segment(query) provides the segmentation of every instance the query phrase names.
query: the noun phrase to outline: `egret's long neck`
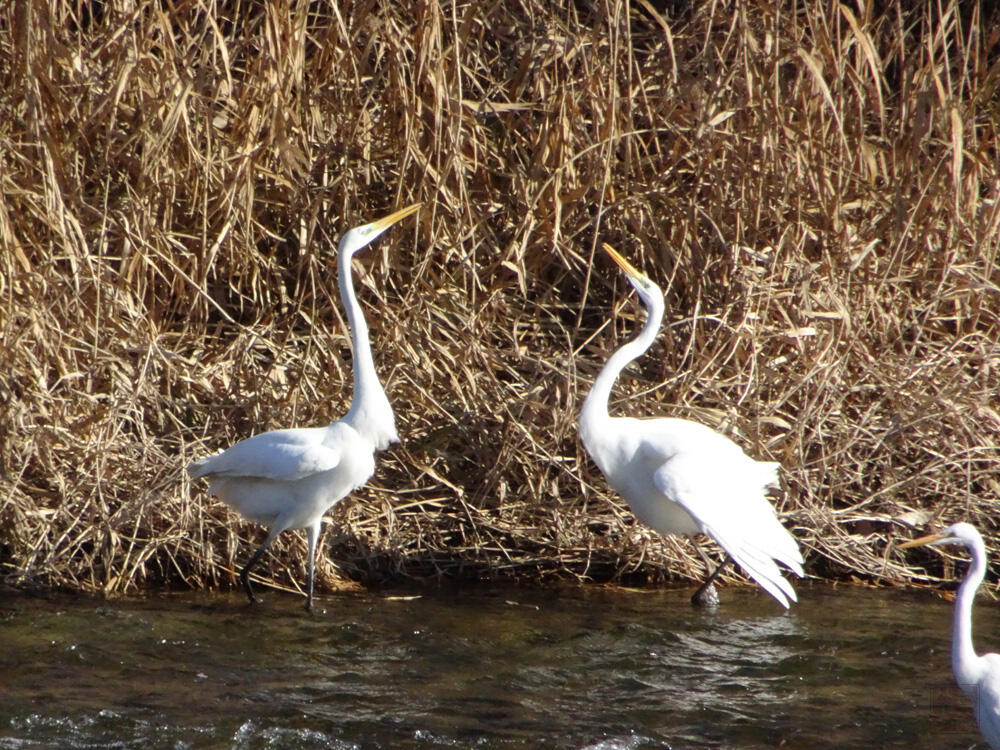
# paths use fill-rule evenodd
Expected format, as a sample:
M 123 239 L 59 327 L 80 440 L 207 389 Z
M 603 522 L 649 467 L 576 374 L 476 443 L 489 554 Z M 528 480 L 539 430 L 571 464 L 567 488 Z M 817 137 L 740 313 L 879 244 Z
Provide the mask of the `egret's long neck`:
M 608 403 L 614 383 L 625 366 L 648 350 L 654 341 L 660 326 L 664 311 L 663 297 L 658 289 L 643 298 L 648 310 L 647 320 L 638 336 L 617 350 L 610 358 L 594 382 L 581 410 L 580 423 L 581 436 L 586 444 L 589 435 L 598 430 L 600 424 L 608 419 Z
M 954 626 L 952 650 L 952 664 L 956 680 L 961 688 L 968 693 L 974 690 L 979 680 L 981 668 L 980 659 L 975 652 L 972 640 L 972 608 L 975 595 L 985 575 L 986 563 L 985 549 L 980 541 L 977 549 L 969 549 L 973 554 L 969 570 L 959 589 L 954 610 Z
M 351 406 L 343 421 L 351 425 L 360 433 L 370 438 L 377 447 L 384 448 L 391 442 L 398 441 L 392 412 L 386 394 L 379 381 L 374 365 L 367 324 L 355 293 L 351 275 L 351 253 L 343 252 L 338 255 L 338 279 L 340 295 L 347 314 L 352 339 L 354 386 L 354 392 Z

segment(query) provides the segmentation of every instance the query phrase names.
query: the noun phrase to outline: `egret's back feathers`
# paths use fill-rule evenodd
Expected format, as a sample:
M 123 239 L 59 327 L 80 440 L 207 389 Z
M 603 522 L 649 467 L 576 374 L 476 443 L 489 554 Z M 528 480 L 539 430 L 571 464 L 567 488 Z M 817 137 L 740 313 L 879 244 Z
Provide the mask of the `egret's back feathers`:
M 259 434 L 238 442 L 225 451 L 194 462 L 189 466 L 189 473 L 194 478 L 206 476 L 251 477 L 284 481 L 295 481 L 316 473 L 328 471 L 335 468 L 340 463 L 342 452 L 342 442 L 351 438 L 350 432 L 337 424 L 324 428 L 297 428 L 276 430 Z

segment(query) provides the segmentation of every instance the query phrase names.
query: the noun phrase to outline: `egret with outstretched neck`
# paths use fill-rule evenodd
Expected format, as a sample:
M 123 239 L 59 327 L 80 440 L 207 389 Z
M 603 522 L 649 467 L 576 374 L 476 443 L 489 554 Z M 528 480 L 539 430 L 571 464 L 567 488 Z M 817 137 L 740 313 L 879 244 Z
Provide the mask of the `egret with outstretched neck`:
M 717 600 L 713 583 L 727 561 L 735 561 L 762 587 L 784 606 L 797 599 L 793 587 L 783 576 L 777 562 L 802 576 L 802 557 L 794 537 L 781 525 L 765 494 L 766 487 L 778 484 L 777 463 L 757 461 L 747 456 L 733 441 L 700 423 L 678 418 L 641 419 L 609 416 L 608 407 L 612 386 L 626 365 L 647 351 L 655 339 L 664 313 L 664 299 L 661 289 L 606 243 L 602 247 L 624 271 L 649 312 L 640 334 L 612 354 L 586 397 L 579 419 L 579 432 L 585 448 L 614 490 L 625 498 L 638 520 L 660 533 L 688 535 L 703 533 L 715 540 L 727 554 L 722 564 L 710 575 L 692 599 L 695 604 L 715 604 Z
M 960 544 L 965 546 L 972 558 L 970 567 L 960 586 L 955 603 L 953 628 L 952 665 L 954 676 L 961 690 L 972 700 L 974 713 L 983 736 L 993 750 L 1000 750 L 1000 655 L 991 652 L 981 656 L 976 654 L 972 639 L 972 610 L 975 594 L 985 577 L 987 561 L 986 550 L 980 532 L 970 524 L 962 522 L 951 525 L 941 532 L 918 538 L 901 544 L 900 549 L 927 545 Z
M 339 289 L 350 327 L 354 360 L 354 391 L 351 406 L 343 418 L 325 427 L 283 429 L 262 433 L 240 441 L 221 453 L 192 462 L 188 468 L 191 478 L 209 478 L 209 491 L 248 519 L 270 527 L 268 535 L 240 572 L 240 578 L 250 602 L 257 601 L 248 576 L 278 535 L 285 530 L 306 529 L 308 545 L 308 583 L 306 609 L 312 609 L 315 555 L 323 515 L 349 493 L 365 484 L 375 471 L 374 452 L 399 441 L 393 411 L 376 373 L 365 320 L 351 281 L 351 258 L 392 225 L 416 211 L 423 204 L 417 203 L 347 232 L 338 245 Z

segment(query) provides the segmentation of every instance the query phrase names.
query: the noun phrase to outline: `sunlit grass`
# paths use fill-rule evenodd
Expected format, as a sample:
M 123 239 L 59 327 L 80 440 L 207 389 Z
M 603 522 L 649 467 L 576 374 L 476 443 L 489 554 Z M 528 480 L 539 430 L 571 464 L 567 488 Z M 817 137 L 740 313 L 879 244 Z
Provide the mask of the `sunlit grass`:
M 415 222 L 394 231 L 354 264 L 381 375 L 397 413 L 403 445 L 382 455 L 375 480 L 336 509 L 316 576 L 329 588 L 341 573 L 360 579 L 446 576 L 655 580 L 701 575 L 703 564 L 691 543 L 645 535 L 585 458 L 574 429 L 579 402 L 606 356 L 636 329 L 639 313 L 625 282 L 594 250 L 608 240 L 666 288 L 669 314 L 661 339 L 616 390 L 619 413 L 685 416 L 730 431 L 755 458 L 782 461 L 787 494 L 778 503 L 816 576 L 903 581 L 913 574 L 886 546 L 898 519 L 973 520 L 997 544 L 1000 287 L 998 262 L 997 23 L 972 4 L 888 4 L 881 14 L 829 3 L 633 4 L 471 3 L 328 6 L 265 2 L 106 5 L 20 1 L 0 28 L 0 341 L 0 560 L 8 580 L 122 593 L 152 584 L 224 585 L 264 530 L 243 522 L 184 478 L 185 462 L 267 428 L 324 423 L 344 414 L 350 394 L 350 346 L 336 289 L 333 247 L 342 231 L 416 199 L 428 202 Z M 275 545 L 271 569 L 277 583 L 297 585 L 305 540 L 287 533 Z

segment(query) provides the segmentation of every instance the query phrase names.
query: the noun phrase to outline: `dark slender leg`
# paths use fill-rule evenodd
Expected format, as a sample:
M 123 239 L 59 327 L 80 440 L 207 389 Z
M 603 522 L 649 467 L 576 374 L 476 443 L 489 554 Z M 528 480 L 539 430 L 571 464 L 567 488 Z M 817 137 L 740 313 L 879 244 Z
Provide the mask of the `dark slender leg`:
M 321 522 L 317 521 L 315 524 L 307 528 L 308 556 L 308 585 L 307 601 L 305 607 L 306 611 L 312 611 L 313 590 L 314 582 L 315 552 L 321 528 Z
M 240 573 L 240 579 L 251 603 L 256 603 L 260 601 L 254 594 L 248 575 L 252 568 L 257 564 L 260 559 L 267 551 L 270 545 L 268 541 L 257 549 L 243 568 Z
M 696 606 L 711 607 L 717 606 L 719 601 L 718 594 L 714 586 L 714 582 L 726 565 L 732 562 L 732 558 L 728 553 L 724 560 L 716 568 L 694 594 L 691 599 L 692 604 Z

